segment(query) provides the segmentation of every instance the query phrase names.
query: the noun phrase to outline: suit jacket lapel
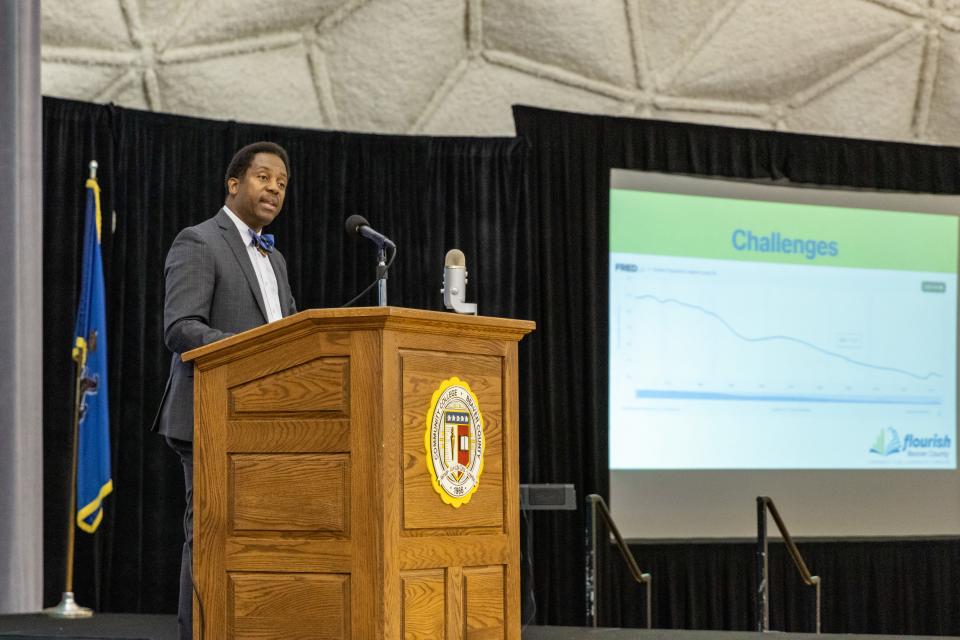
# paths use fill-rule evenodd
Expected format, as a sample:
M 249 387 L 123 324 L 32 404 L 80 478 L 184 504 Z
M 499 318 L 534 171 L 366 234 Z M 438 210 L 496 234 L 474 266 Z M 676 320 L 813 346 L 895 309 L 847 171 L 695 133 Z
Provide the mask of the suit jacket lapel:
M 264 301 L 260 290 L 260 286 L 252 265 L 245 245 L 234 223 L 222 208 L 215 217 L 227 244 L 231 249 L 238 262 L 266 323 L 268 317 Z

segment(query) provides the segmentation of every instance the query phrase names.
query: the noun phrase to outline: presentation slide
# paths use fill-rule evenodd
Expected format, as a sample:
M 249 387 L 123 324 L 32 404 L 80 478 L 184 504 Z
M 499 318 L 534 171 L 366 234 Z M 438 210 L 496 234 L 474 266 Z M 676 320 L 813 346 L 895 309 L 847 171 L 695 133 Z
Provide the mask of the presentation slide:
M 610 195 L 609 318 L 609 459 L 611 470 L 830 470 L 897 469 L 952 470 L 957 469 L 957 306 L 958 218 L 953 215 L 894 209 L 910 201 L 881 196 L 858 201 L 856 193 L 833 204 L 817 190 L 747 185 L 743 197 L 710 195 L 711 187 L 656 177 L 645 188 L 614 186 Z

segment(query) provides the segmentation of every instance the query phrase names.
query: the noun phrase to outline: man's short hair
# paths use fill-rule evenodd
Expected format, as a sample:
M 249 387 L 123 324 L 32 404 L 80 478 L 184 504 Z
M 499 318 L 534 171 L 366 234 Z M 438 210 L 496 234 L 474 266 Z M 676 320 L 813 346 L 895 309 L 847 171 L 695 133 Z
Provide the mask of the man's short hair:
M 245 146 L 236 152 L 231 161 L 227 169 L 225 177 L 225 184 L 231 178 L 236 178 L 242 180 L 244 174 L 251 164 L 256 154 L 261 153 L 268 153 L 278 156 L 283 162 L 288 174 L 288 180 L 290 176 L 290 169 L 288 155 L 284 148 L 274 142 L 264 141 L 260 141 Z

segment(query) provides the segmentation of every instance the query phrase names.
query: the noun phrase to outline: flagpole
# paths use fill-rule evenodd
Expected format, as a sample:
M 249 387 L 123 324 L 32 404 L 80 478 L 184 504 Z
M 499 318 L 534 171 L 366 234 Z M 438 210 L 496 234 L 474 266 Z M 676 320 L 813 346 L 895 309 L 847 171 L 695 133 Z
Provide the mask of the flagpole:
M 44 613 L 52 617 L 61 618 L 86 618 L 93 616 L 93 611 L 89 608 L 78 605 L 74 599 L 73 586 L 73 573 L 75 554 L 76 504 L 78 454 L 79 424 L 82 403 L 81 380 L 83 372 L 83 363 L 75 360 L 76 369 L 75 382 L 75 397 L 73 421 L 72 458 L 70 481 L 66 569 L 65 588 L 60 603 L 54 607 L 45 609 Z M 90 179 L 96 179 L 97 162 L 94 160 L 89 163 Z

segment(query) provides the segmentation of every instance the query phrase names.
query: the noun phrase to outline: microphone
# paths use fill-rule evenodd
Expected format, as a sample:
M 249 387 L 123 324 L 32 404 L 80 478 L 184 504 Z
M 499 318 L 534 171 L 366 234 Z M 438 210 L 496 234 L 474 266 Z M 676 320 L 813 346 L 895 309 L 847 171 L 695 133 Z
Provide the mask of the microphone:
M 445 256 L 444 275 L 444 285 L 441 291 L 444 297 L 445 308 L 452 309 L 457 313 L 477 315 L 477 303 L 464 303 L 467 283 L 467 274 L 464 253 L 458 249 L 450 249 Z
M 345 222 L 345 229 L 348 234 L 355 237 L 362 236 L 372 241 L 381 247 L 388 247 L 396 250 L 395 243 L 382 234 L 370 227 L 368 221 L 361 216 L 356 214 L 348 217 Z

